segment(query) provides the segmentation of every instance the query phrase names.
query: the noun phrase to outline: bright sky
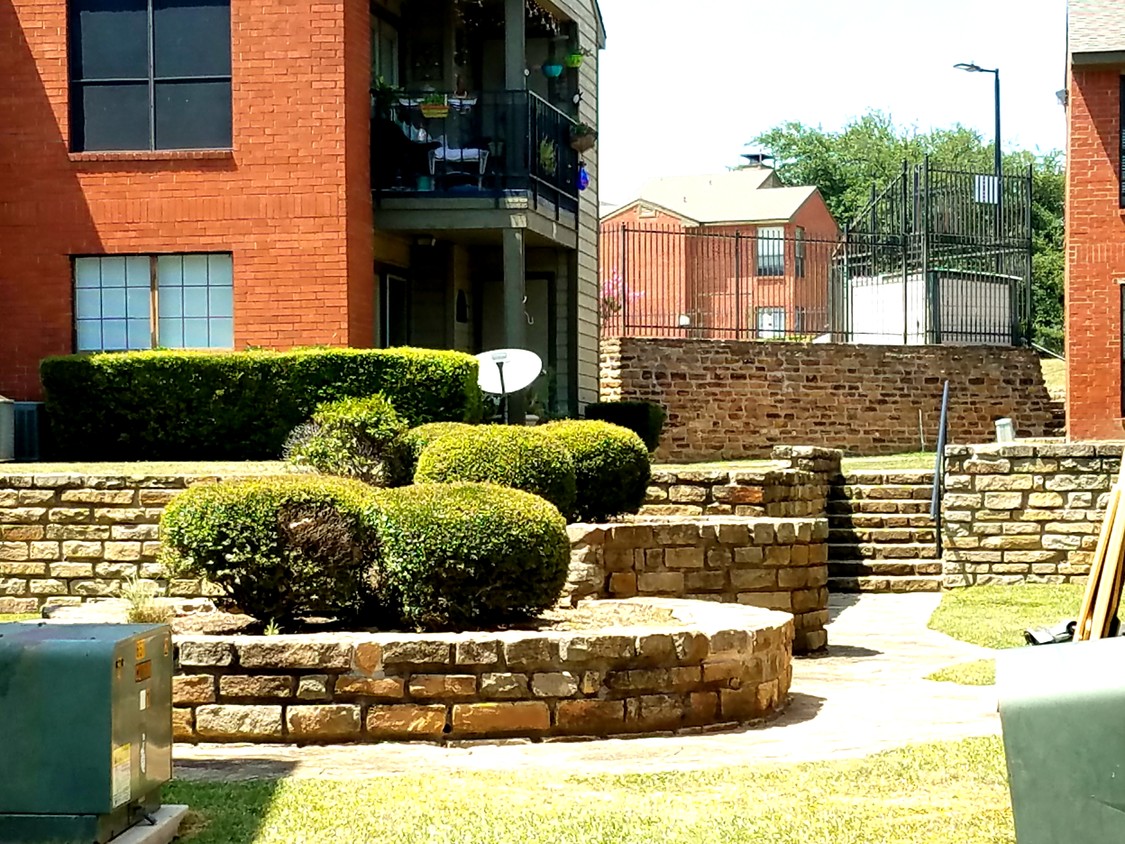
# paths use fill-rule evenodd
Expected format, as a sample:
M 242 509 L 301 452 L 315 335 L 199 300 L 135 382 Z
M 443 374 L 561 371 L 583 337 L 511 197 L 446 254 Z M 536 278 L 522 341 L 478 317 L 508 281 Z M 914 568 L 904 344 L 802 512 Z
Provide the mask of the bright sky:
M 603 203 L 629 202 L 645 181 L 661 176 L 716 172 L 738 164 L 746 142 L 782 121 L 795 120 L 834 131 L 871 107 L 889 113 L 897 123 L 926 129 L 964 123 L 991 141 L 993 134 L 993 76 L 953 70 L 957 61 L 1001 68 L 1003 146 L 1046 151 L 1063 147 L 1066 123 L 1055 93 L 1064 86 L 1065 0 L 600 0 L 608 35 L 607 50 L 601 54 L 599 135 L 600 197 Z

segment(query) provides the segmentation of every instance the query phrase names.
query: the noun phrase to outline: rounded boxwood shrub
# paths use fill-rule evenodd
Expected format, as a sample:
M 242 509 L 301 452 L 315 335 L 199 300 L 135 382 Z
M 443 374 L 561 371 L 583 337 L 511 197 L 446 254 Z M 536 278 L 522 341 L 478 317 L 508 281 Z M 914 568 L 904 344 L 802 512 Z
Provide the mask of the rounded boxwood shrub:
M 321 473 L 353 478 L 378 486 L 393 486 L 410 481 L 409 461 L 403 439 L 408 427 L 399 417 L 391 403 L 381 394 L 363 398 L 351 398 L 321 404 L 314 413 L 311 421 L 295 429 L 285 445 L 285 458 L 297 468 L 310 468 Z
M 414 478 L 415 483 L 439 483 L 472 482 L 492 483 L 538 495 L 555 505 L 569 519 L 573 510 L 576 483 L 574 463 L 568 451 L 550 437 L 535 429 L 517 426 L 476 426 L 472 431 L 442 436 L 422 451 Z
M 372 580 L 379 583 L 380 592 L 406 625 L 425 630 L 474 629 L 531 617 L 556 604 L 566 580 L 569 561 L 569 544 L 565 522 L 555 507 L 535 495 L 491 484 L 438 484 L 413 486 L 379 492 L 381 558 Z
M 204 578 L 224 589 L 242 611 L 264 622 L 286 623 L 304 615 L 325 614 L 349 618 L 368 610 L 373 597 L 367 580 L 378 558 L 376 490 L 358 481 L 316 476 L 298 476 L 222 482 L 192 487 L 177 496 L 165 509 L 160 528 L 164 544 L 163 561 L 169 578 Z
M 585 418 L 592 420 L 605 421 L 622 426 L 637 433 L 641 438 L 650 452 L 656 452 L 666 420 L 666 411 L 660 404 L 646 401 L 617 401 L 613 402 L 600 402 L 587 405 L 585 411 Z
M 450 434 L 463 434 L 473 431 L 477 427 L 467 423 L 451 422 L 433 422 L 413 428 L 408 431 L 403 440 L 405 455 L 409 463 L 411 478 L 416 470 L 417 464 L 422 452 L 427 446 L 441 438 Z
M 539 429 L 569 451 L 574 462 L 576 475 L 576 516 L 580 521 L 599 522 L 628 513 L 636 513 L 644 503 L 651 474 L 649 455 L 645 444 L 637 434 L 623 427 L 605 422 L 588 420 L 565 420 L 551 423 Z

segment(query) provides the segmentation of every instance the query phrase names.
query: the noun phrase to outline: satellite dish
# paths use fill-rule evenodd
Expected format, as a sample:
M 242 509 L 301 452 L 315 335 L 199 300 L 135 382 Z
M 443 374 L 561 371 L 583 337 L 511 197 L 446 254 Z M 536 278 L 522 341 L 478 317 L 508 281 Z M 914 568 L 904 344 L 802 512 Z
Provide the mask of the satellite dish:
M 530 351 L 521 349 L 507 349 L 481 353 L 476 356 L 480 363 L 478 379 L 478 385 L 482 391 L 496 395 L 503 395 L 517 392 L 531 385 L 542 373 L 542 360 L 538 355 Z

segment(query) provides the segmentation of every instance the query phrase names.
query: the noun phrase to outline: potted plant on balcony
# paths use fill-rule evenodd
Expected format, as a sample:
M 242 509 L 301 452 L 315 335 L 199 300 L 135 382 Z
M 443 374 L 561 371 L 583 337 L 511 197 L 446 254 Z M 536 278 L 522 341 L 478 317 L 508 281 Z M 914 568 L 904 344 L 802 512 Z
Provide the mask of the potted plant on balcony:
M 557 172 L 558 158 L 558 149 L 556 144 L 548 138 L 543 138 L 540 143 L 538 152 L 540 170 L 543 175 L 553 175 Z
M 438 93 L 432 93 L 425 96 L 419 105 L 419 109 L 425 118 L 446 118 L 449 113 L 449 106 L 445 96 Z
M 597 138 L 597 131 L 591 126 L 581 122 L 572 127 L 570 138 L 570 147 L 581 154 L 590 151 L 595 146 Z
M 585 58 L 593 55 L 592 51 L 584 47 L 579 46 L 571 50 L 565 58 L 564 62 L 567 68 L 575 69 L 581 66 Z
M 559 77 L 563 74 L 564 65 L 562 61 L 557 59 L 549 59 L 542 65 L 541 70 L 544 76 L 550 79 L 554 79 Z

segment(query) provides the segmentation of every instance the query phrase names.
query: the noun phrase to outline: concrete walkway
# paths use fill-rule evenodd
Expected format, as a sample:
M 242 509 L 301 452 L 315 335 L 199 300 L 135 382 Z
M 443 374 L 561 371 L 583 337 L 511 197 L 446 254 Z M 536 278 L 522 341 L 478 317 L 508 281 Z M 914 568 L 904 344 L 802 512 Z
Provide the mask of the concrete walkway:
M 942 597 L 937 594 L 833 595 L 828 654 L 795 660 L 791 703 L 783 715 L 765 725 L 732 732 L 665 737 L 585 741 L 474 743 L 446 747 L 416 744 L 388 744 L 336 747 L 274 747 L 258 745 L 175 745 L 176 777 L 182 779 L 231 779 L 290 776 L 338 779 L 439 771 L 542 769 L 583 774 L 649 772 L 856 757 L 909 744 L 999 733 L 994 687 L 968 687 L 922 679 L 937 668 L 993 655 L 986 649 L 962 643 L 926 629 L 926 623 Z

